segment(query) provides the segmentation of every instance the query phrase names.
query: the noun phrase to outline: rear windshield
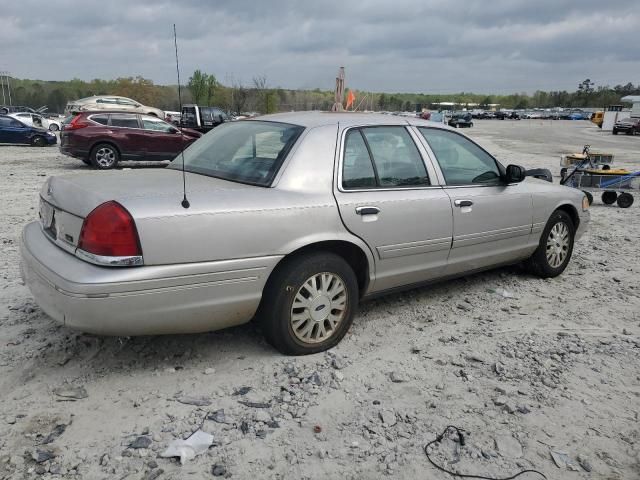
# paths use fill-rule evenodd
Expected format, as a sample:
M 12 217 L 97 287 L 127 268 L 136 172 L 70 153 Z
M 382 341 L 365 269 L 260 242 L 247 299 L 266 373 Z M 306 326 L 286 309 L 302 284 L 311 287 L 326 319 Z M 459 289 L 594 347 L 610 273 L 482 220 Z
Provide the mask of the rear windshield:
M 304 129 L 303 127 L 282 123 L 262 121 L 242 121 L 231 123 L 225 123 L 211 131 L 184 151 L 184 163 L 186 171 L 239 182 L 261 186 L 269 186 L 286 156 Z M 182 156 L 178 155 L 168 168 L 182 169 Z

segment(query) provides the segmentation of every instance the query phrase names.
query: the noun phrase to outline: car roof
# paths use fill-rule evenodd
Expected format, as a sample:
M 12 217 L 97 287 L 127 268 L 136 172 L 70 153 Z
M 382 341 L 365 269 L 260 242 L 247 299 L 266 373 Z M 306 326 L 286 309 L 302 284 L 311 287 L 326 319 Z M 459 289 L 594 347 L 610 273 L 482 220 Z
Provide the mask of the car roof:
M 339 112 L 306 111 L 304 112 L 294 112 L 273 114 L 265 115 L 240 121 L 270 121 L 288 123 L 310 128 L 314 127 L 339 124 L 344 127 L 371 125 L 408 125 L 427 126 L 447 128 L 442 124 L 425 120 L 418 117 L 409 117 L 390 115 L 377 113 Z
M 135 101 L 129 97 L 125 97 L 116 95 L 111 95 L 105 94 L 103 95 L 97 95 L 83 98 L 71 101 L 68 103 L 86 102 L 97 99 L 102 98 L 117 98 L 129 100 Z

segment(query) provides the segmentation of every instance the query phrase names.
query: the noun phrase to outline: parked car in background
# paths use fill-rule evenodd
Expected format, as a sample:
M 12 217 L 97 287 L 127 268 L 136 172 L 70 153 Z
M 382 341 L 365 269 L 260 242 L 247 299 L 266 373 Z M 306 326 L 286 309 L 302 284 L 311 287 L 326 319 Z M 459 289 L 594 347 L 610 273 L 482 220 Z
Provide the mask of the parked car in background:
M 198 140 L 167 168 L 146 171 L 132 170 L 96 175 L 50 176 L 40 191 L 40 220 L 27 224 L 21 236 L 22 276 L 43 311 L 66 326 L 97 334 L 136 335 L 203 332 L 245 323 L 256 317 L 270 342 L 284 354 L 311 354 L 334 347 L 348 331 L 361 299 L 441 279 L 523 261 L 531 273 L 544 278 L 560 275 L 569 263 L 574 243 L 587 228 L 589 203 L 583 191 L 528 177 L 519 165 L 504 166 L 471 139 L 450 128 L 413 117 L 349 113 L 302 112 L 262 116 L 258 119 L 225 123 Z M 182 208 L 184 177 L 190 208 Z
M 52 145 L 57 143 L 57 136 L 52 132 L 43 128 L 28 125 L 11 116 L 5 115 L 0 115 L 0 143 L 9 144 L 26 144 L 36 146 L 43 146 Z
M 21 112 L 26 112 L 37 113 L 35 110 L 29 107 L 23 106 L 15 106 L 3 105 L 5 106 L 0 106 L 0 114 L 7 114 Z
M 156 116 L 157 118 L 164 119 L 165 115 L 164 111 L 154 107 L 146 106 L 132 99 L 125 97 L 104 95 L 106 96 L 94 96 L 80 99 L 68 102 L 65 109 L 65 114 L 87 111 L 107 110 L 112 111 L 125 111 L 135 113 L 139 113 Z
M 467 112 L 460 113 L 454 113 L 448 123 L 449 126 L 457 128 L 468 128 L 473 127 L 473 123 L 471 114 Z
M 18 113 L 12 113 L 8 115 L 15 118 L 29 126 L 33 126 L 47 129 L 55 132 L 61 130 L 61 123 L 59 120 L 51 119 L 36 113 L 22 112 Z
M 612 132 L 615 136 L 619 133 L 624 133 L 630 135 L 640 134 L 640 117 L 635 118 L 634 117 L 630 118 L 627 118 L 617 121 L 614 125 Z
M 114 169 L 120 160 L 144 160 L 148 161 L 171 160 L 184 148 L 201 136 L 199 132 L 187 129 L 180 129 L 154 116 L 120 112 L 82 112 L 65 121 L 60 136 L 60 151 L 66 155 L 81 159 L 85 164 L 90 164 L 99 169 Z
M 180 120 L 180 125 L 183 127 L 193 129 L 205 133 L 211 130 L 222 123 L 229 121 L 228 117 L 222 109 L 215 107 L 202 106 L 191 104 L 183 105 Z

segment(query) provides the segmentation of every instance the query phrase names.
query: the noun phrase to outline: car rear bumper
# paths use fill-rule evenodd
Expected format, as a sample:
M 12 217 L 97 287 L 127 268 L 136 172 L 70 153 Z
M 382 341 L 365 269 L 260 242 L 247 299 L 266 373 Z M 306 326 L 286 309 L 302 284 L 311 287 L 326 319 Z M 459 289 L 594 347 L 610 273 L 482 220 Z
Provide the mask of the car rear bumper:
M 114 335 L 137 335 L 203 332 L 245 323 L 253 317 L 259 304 L 264 285 L 269 275 L 281 257 L 275 256 L 186 264 L 122 268 L 102 267 L 87 263 L 54 245 L 44 234 L 39 222 L 32 222 L 24 228 L 21 240 L 21 268 L 22 276 L 39 306 L 51 317 L 66 326 L 95 334 Z
M 89 150 L 79 149 L 67 145 L 60 144 L 60 152 L 68 156 L 81 159 L 87 159 L 89 154 Z

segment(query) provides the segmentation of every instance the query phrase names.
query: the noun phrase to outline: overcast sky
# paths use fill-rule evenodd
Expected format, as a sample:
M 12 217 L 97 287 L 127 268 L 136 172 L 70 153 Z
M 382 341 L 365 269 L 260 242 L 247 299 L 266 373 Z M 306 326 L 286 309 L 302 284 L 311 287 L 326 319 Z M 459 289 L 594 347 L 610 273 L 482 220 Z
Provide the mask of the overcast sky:
M 271 87 L 332 89 L 338 66 L 346 66 L 347 86 L 357 90 L 439 93 L 466 91 L 498 93 L 558 89 L 575 90 L 578 83 L 589 76 L 597 85 L 640 82 L 640 0 L 311 0 L 184 0 L 172 2 L 159 0 L 57 0 L 48 3 L 37 0 L 2 1 L 0 32 L 0 70 L 6 70 L 16 77 L 49 80 L 109 78 L 140 75 L 161 84 L 176 83 L 172 24 L 176 22 L 183 83 L 196 68 L 215 74 L 220 82 L 228 84 L 231 78 L 250 84 L 254 75 L 265 74 Z

